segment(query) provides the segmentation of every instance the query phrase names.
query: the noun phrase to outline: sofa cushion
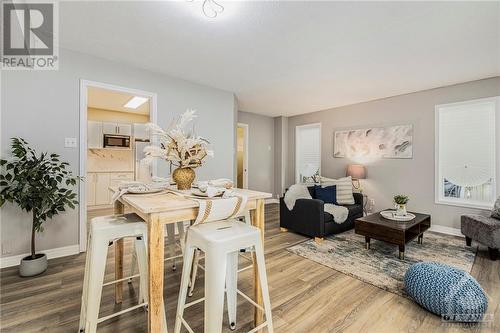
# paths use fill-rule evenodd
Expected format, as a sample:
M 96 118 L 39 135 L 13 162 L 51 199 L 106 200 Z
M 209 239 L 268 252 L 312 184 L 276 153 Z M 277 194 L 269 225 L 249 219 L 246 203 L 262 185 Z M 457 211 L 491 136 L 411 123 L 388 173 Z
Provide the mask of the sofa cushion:
M 496 201 L 493 209 L 490 216 L 497 219 L 500 219 L 500 196 Z
M 363 214 L 363 207 L 359 204 L 356 204 L 352 205 L 342 205 L 345 207 L 349 210 L 349 214 L 348 217 L 350 218 L 353 216 L 358 216 Z
M 355 203 L 353 195 L 352 184 L 352 178 L 350 176 L 337 179 L 333 179 L 322 177 L 322 182 L 325 186 L 336 185 L 337 197 L 337 201 L 339 205 L 349 205 Z
M 324 203 L 337 204 L 336 195 L 336 187 L 335 185 L 323 187 L 318 185 L 315 185 L 314 190 L 315 195 L 315 199 L 318 199 L 323 201 Z
M 324 223 L 333 222 L 334 220 L 333 215 L 329 213 L 325 212 L 323 213 L 324 215 Z

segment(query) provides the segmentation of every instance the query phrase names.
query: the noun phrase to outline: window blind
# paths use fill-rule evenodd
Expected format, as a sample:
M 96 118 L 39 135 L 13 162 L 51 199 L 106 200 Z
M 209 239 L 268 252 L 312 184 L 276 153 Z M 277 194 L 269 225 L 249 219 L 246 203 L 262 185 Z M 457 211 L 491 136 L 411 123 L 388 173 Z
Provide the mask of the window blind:
M 296 132 L 296 163 L 297 161 L 296 170 L 296 182 L 303 182 L 304 177 L 310 177 L 320 170 L 321 161 L 320 124 L 314 125 L 298 126 Z
M 495 112 L 496 104 L 494 100 L 489 99 L 454 104 L 442 105 L 437 108 L 438 132 L 438 165 L 439 173 L 440 197 L 450 196 L 455 198 L 468 199 L 472 201 L 484 201 L 489 202 L 493 200 L 495 173 Z M 453 188 L 453 195 L 445 195 L 446 191 L 445 187 Z

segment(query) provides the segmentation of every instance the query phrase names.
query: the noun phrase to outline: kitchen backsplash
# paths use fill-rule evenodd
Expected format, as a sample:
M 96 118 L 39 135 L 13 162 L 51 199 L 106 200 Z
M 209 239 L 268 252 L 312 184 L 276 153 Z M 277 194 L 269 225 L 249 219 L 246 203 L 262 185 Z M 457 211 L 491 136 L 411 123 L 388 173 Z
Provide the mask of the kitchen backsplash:
M 123 172 L 130 171 L 134 171 L 134 154 L 133 150 L 122 150 L 100 149 L 88 149 L 87 156 L 87 172 L 112 171 Z

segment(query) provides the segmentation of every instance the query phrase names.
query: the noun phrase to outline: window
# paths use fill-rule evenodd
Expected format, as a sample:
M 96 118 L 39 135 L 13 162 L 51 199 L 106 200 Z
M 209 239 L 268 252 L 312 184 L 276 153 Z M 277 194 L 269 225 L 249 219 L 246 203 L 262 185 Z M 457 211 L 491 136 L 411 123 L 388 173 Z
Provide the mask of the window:
M 296 127 L 296 181 L 297 183 L 314 181 L 312 180 L 315 175 L 320 176 L 321 160 L 321 124 L 311 124 L 299 126 Z
M 496 124 L 496 119 L 495 115 L 499 104 L 499 98 L 487 98 L 483 99 L 436 106 L 436 203 L 478 208 L 490 209 L 496 197 Z

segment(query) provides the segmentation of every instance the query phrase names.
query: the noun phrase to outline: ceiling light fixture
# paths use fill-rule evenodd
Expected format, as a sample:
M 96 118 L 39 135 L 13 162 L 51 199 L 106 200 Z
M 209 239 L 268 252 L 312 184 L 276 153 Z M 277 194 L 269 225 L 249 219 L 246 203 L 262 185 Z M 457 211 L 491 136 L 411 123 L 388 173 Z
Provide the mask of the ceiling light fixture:
M 203 14 L 207 17 L 211 18 L 215 18 L 224 11 L 224 7 L 218 3 L 214 0 L 204 0 L 203 3 L 202 8 Z
M 203 0 L 202 9 L 202 11 L 205 16 L 209 18 L 215 18 L 224 11 L 224 7 L 216 1 L 214 0 Z M 187 0 L 185 1 L 191 2 L 195 1 L 193 0 Z
M 125 108 L 136 109 L 149 100 L 145 97 L 134 96 L 124 105 Z

